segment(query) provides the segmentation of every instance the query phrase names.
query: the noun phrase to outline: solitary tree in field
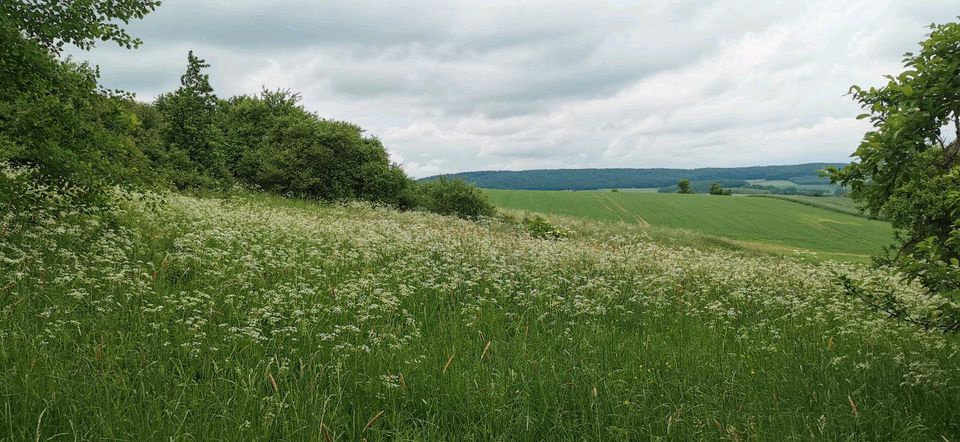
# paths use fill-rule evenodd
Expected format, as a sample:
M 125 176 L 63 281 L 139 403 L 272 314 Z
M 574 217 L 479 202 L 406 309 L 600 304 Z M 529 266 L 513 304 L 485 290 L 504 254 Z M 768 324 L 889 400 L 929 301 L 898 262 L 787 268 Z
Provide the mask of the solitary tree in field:
M 691 194 L 693 193 L 690 187 L 690 181 L 687 179 L 682 179 L 678 181 L 677 185 L 679 190 L 678 192 L 682 194 Z
M 866 111 L 857 118 L 869 119 L 873 126 L 852 156 L 856 160 L 842 169 L 827 170 L 833 181 L 851 188 L 851 196 L 874 215 L 883 215 L 898 231 L 899 245 L 883 262 L 897 266 L 907 275 L 918 280 L 931 291 L 956 301 L 960 300 L 960 143 L 960 24 L 950 23 L 942 25 L 932 25 L 930 33 L 917 54 L 906 53 L 903 60 L 905 70 L 897 76 L 887 76 L 888 82 L 879 88 L 851 87 L 851 93 Z M 930 317 L 914 320 L 925 325 L 955 331 L 960 330 L 960 311 L 948 301 Z M 903 318 L 909 315 L 891 296 L 871 301 L 892 315 Z M 847 281 L 849 290 L 858 291 Z

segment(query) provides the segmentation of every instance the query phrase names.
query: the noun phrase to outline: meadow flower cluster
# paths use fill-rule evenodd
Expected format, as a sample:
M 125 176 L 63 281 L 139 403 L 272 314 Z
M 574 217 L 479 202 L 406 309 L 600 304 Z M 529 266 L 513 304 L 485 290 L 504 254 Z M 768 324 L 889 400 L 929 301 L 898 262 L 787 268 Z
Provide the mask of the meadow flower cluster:
M 894 287 L 898 296 L 920 311 L 933 305 L 921 288 L 901 281 L 896 274 L 852 264 L 822 263 L 697 246 L 655 230 L 561 227 L 570 234 L 564 241 L 543 241 L 498 220 L 471 222 L 423 213 L 404 213 L 362 204 L 330 206 L 252 195 L 210 200 L 168 194 L 161 204 L 148 204 L 149 198 L 128 197 L 104 216 L 29 215 L 38 222 L 22 223 L 22 214 L 2 214 L 0 222 L 0 420 L 3 431 L 13 436 L 68 434 L 81 437 L 238 439 L 437 438 L 456 434 L 471 438 L 626 438 L 656 435 L 681 438 L 781 436 L 789 440 L 816 437 L 953 438 L 960 432 L 960 420 L 951 413 L 960 398 L 960 347 L 954 337 L 891 321 L 858 300 L 843 295 L 834 275 L 842 274 L 867 286 Z

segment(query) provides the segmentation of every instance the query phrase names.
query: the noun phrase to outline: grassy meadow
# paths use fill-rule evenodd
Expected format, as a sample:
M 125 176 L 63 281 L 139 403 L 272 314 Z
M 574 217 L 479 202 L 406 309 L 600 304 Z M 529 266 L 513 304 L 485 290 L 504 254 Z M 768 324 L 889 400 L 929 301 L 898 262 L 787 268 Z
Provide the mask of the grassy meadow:
M 747 197 L 720 197 L 709 195 L 687 195 L 656 193 L 486 190 L 495 205 L 508 209 L 568 215 L 585 219 L 686 229 L 731 240 L 738 245 L 774 253 L 792 253 L 796 250 L 813 253 L 822 258 L 865 261 L 893 242 L 893 230 L 887 223 L 783 199 Z
M 917 287 L 898 280 L 891 272 L 836 262 L 814 263 L 711 246 L 691 232 L 552 218 L 572 232 L 562 241 L 535 240 L 509 218 L 475 223 L 424 213 L 402 212 L 360 204 L 330 206 L 254 194 L 202 199 L 176 195 L 126 198 L 117 208 L 92 216 L 3 213 L 0 222 L 0 396 L 0 440 L 24 440 L 536 440 L 728 439 L 733 440 L 955 440 L 960 437 L 958 341 L 950 336 L 891 321 L 841 292 L 832 275 L 845 274 L 869 287 L 895 287 L 897 296 L 920 311 L 933 302 Z M 808 209 L 786 201 L 717 197 L 724 203 L 779 204 Z

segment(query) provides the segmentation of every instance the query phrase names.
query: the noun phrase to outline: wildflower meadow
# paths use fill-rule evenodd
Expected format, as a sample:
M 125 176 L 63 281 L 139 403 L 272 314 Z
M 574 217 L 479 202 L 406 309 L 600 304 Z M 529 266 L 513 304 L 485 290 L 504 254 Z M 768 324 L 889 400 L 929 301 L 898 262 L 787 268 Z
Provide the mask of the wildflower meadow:
M 890 319 L 843 293 L 835 279 L 843 274 L 866 287 L 894 288 L 901 301 L 919 311 L 939 302 L 918 286 L 901 281 L 895 272 L 854 264 L 821 262 L 735 250 L 683 232 L 551 218 L 566 235 L 539 239 L 509 215 L 473 222 L 421 212 L 402 212 L 365 203 L 330 205 L 238 192 L 226 197 L 199 198 L 175 194 L 127 194 L 97 213 L 5 213 L 0 221 L 0 430 L 7 440 L 342 440 L 421 439 L 496 440 L 669 439 L 794 440 L 819 439 L 956 440 L 959 434 L 960 364 L 956 337 Z M 55 198 L 56 191 L 38 189 L 38 198 Z

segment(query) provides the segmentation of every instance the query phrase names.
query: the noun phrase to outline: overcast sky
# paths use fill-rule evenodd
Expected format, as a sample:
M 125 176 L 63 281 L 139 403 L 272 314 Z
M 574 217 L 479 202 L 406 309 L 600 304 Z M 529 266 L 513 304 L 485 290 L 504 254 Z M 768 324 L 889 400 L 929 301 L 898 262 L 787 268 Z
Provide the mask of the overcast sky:
M 854 118 L 860 110 L 845 94 L 851 84 L 877 85 L 885 74 L 899 73 L 902 53 L 915 49 L 926 33 L 925 25 L 953 20 L 960 11 L 955 0 L 790 0 L 709 0 L 594 2 L 539 1 L 401 2 L 396 0 L 343 2 L 235 0 L 168 0 L 154 13 L 127 28 L 146 43 L 133 51 L 102 44 L 92 51 L 72 53 L 101 66 L 103 86 L 131 91 L 144 101 L 177 87 L 190 48 L 211 64 L 211 82 L 220 97 L 282 87 L 301 92 L 306 108 L 324 117 L 355 122 L 382 140 L 394 159 L 415 177 L 469 170 L 598 167 L 689 167 L 758 165 L 847 160 L 867 126 Z

